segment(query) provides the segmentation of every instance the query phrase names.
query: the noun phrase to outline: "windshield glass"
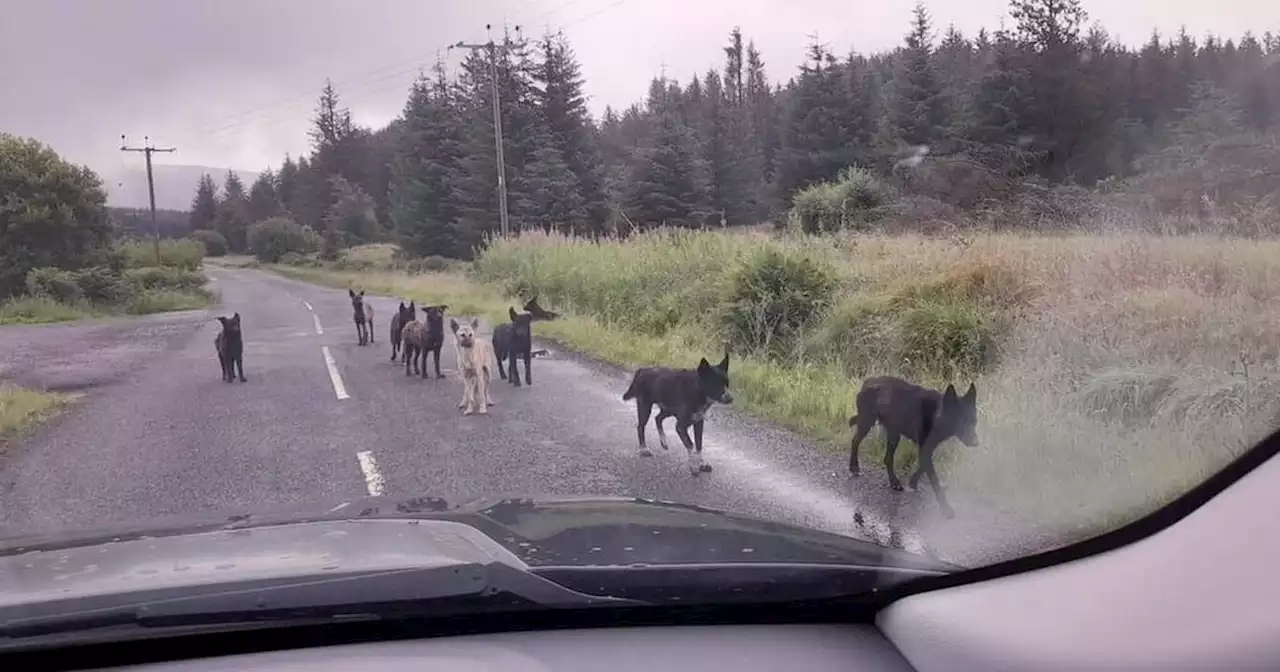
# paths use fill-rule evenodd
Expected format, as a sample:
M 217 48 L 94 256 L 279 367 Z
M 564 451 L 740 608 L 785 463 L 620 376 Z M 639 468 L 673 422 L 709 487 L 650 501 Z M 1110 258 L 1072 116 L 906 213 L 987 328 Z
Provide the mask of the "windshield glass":
M 537 567 L 713 563 L 891 565 L 927 573 L 984 565 L 1065 545 L 1121 526 L 1187 492 L 1277 427 L 1280 245 L 1276 243 L 1280 150 L 1280 41 L 1262 4 L 1013 0 L 881 4 L 875 11 L 844 2 L 726 3 L 608 0 L 263 3 L 39 1 L 8 3 L 0 34 L 0 336 L 0 561 L 48 543 L 64 549 L 109 543 L 124 528 L 158 548 L 97 563 L 81 555 L 13 577 L 32 595 L 58 595 L 52 576 L 111 571 L 90 593 L 182 586 L 179 565 L 208 570 L 192 583 L 340 568 L 339 535 L 256 548 L 217 529 L 259 521 L 445 516 L 496 543 L 484 558 Z M 476 561 L 449 526 L 431 538 L 432 550 L 381 544 L 376 567 Z M 766 548 L 760 538 L 796 533 L 869 541 L 884 554 L 802 535 Z M 516 517 L 487 507 L 506 497 L 541 503 Z M 566 498 L 622 498 L 607 505 L 549 506 Z M 413 528 L 389 524 L 355 536 L 409 535 Z M 212 535 L 179 547 L 159 541 L 185 532 Z M 635 497 L 684 508 L 627 508 Z

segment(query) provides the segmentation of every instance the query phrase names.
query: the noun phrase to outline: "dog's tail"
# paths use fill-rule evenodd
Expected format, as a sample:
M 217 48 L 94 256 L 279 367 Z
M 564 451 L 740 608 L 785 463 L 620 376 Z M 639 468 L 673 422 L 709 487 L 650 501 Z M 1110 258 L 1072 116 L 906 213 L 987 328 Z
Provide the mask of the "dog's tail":
M 848 420 L 848 424 L 851 428 L 852 427 L 856 425 L 858 420 L 858 416 L 854 415 L 856 416 L 851 416 Z
M 636 394 L 636 379 L 638 378 L 633 376 L 633 378 L 628 388 L 624 393 L 622 397 L 624 401 L 630 400 L 634 398 Z

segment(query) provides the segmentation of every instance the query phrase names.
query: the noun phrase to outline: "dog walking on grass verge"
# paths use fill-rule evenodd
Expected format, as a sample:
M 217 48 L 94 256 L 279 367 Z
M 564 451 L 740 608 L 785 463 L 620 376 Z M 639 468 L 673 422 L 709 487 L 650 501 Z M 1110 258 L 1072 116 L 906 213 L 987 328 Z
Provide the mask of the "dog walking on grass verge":
M 427 356 L 429 352 L 433 357 L 436 378 L 445 378 L 440 369 L 440 355 L 444 340 L 443 331 L 443 313 L 448 309 L 447 304 L 423 307 L 423 321 L 410 321 L 404 327 L 401 334 L 406 376 L 410 375 L 410 364 L 412 364 L 414 374 L 420 372 L 424 379 L 428 377 Z
M 676 417 L 676 433 L 687 450 L 689 471 L 695 476 L 713 469 L 702 460 L 702 442 L 705 417 L 713 402 L 731 405 L 732 399 L 729 389 L 729 354 L 714 367 L 703 357 L 696 369 L 674 369 L 662 367 L 648 367 L 638 369 L 622 398 L 626 400 L 636 399 L 637 431 L 641 456 L 653 456 L 646 446 L 645 427 L 655 404 L 660 408 L 654 420 L 661 448 L 669 449 L 662 422 L 669 417 Z M 693 439 L 689 435 L 690 426 L 693 430 Z
M 241 328 L 241 317 L 237 311 L 231 318 L 217 317 L 222 326 L 222 330 L 215 338 L 215 348 L 219 359 L 223 382 L 234 382 L 238 368 L 240 382 L 246 382 L 243 370 L 243 338 Z
M 373 335 L 373 325 L 374 311 L 373 306 L 364 300 L 364 290 L 357 294 L 349 288 L 349 295 L 353 308 L 353 317 L 358 335 L 358 344 L 362 346 L 374 342 Z
M 530 312 L 519 314 L 509 305 L 509 314 L 510 322 L 496 326 L 493 333 L 493 343 L 495 351 L 498 371 L 500 378 L 507 379 L 515 387 L 520 387 L 522 383 L 517 368 L 517 359 L 522 357 L 524 364 L 525 380 L 527 384 L 532 385 L 531 366 L 532 352 L 531 327 L 534 317 Z M 508 364 L 508 371 L 504 371 L 503 364 L 505 360 Z
M 458 365 L 462 373 L 463 383 L 463 397 L 458 406 L 467 415 L 488 413 L 487 407 L 495 404 L 490 397 L 491 377 L 490 367 L 494 357 L 493 347 L 490 341 L 476 334 L 480 322 L 473 318 L 470 323 L 459 324 L 456 320 L 451 319 L 450 324 L 455 337 L 455 346 Z
M 918 446 L 918 467 L 908 483 L 913 490 L 917 489 L 921 477 L 927 474 L 943 513 L 949 519 L 956 514 L 946 500 L 945 493 L 934 466 L 934 455 L 939 445 L 951 437 L 958 438 L 965 446 L 974 447 L 978 445 L 977 429 L 976 388 L 972 383 L 965 395 L 959 397 L 953 385 L 948 385 L 944 392 L 922 387 L 895 377 L 883 376 L 865 379 L 855 399 L 856 415 L 848 420 L 850 427 L 856 427 L 851 443 L 849 469 L 854 476 L 859 475 L 858 451 L 861 442 L 878 422 L 884 429 L 886 438 L 884 463 L 891 488 L 897 492 L 903 489 L 895 473 L 894 456 L 901 436 L 912 440 Z
M 401 353 L 402 335 L 404 327 L 411 322 L 416 321 L 416 310 L 415 303 L 411 301 L 407 308 L 403 302 L 398 305 L 397 314 L 392 317 L 390 321 L 390 329 L 389 340 L 392 346 L 391 359 L 393 363 L 396 359 L 397 355 Z

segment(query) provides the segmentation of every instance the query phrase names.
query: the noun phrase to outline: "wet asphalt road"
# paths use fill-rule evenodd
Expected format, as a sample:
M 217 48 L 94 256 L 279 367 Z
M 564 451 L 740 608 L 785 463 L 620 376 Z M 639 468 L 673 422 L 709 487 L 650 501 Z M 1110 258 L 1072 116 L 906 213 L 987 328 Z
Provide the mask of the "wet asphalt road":
M 675 432 L 668 428 L 673 450 L 662 452 L 650 425 L 651 458 L 637 455 L 634 407 L 621 399 L 629 374 L 578 358 L 553 346 L 533 363 L 534 386 L 516 389 L 496 378 L 490 416 L 462 416 L 456 407 L 461 391 L 451 342 L 442 353 L 443 380 L 405 377 L 402 365 L 391 363 L 387 324 L 397 299 L 374 297 L 376 344 L 358 347 L 347 294 L 248 269 L 210 268 L 208 272 L 223 301 L 219 308 L 135 319 L 24 327 L 0 327 L 0 379 L 30 387 L 84 392 L 73 408 L 23 442 L 0 450 L 0 535 L 81 528 L 182 515 L 232 513 L 317 503 L 334 505 L 372 494 L 443 497 L 453 503 L 493 496 L 621 495 L 677 501 L 857 536 L 966 565 L 983 564 L 1025 552 L 1039 543 L 1024 522 L 988 511 L 956 489 L 948 490 L 959 518 L 943 520 L 930 492 L 892 492 L 876 468 L 852 480 L 844 469 L 847 456 L 822 451 L 796 436 L 721 406 L 711 411 L 704 440 L 704 456 L 715 472 L 692 478 Z M 218 328 L 214 316 L 237 311 L 244 318 L 246 384 L 221 382 L 212 342 Z

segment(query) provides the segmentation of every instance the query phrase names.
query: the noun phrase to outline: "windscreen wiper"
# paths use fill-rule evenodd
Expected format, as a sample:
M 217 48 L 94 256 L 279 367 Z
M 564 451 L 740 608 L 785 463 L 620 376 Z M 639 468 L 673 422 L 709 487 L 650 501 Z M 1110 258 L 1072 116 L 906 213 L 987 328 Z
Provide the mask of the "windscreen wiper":
M 101 607 L 21 615 L 21 611 L 50 611 L 45 609 L 13 607 L 0 614 L 0 639 L 20 639 L 102 628 L 126 626 L 157 628 L 206 625 L 371 620 L 429 615 L 438 616 L 530 609 L 642 606 L 649 604 L 641 600 L 596 596 L 576 591 L 525 570 L 498 561 L 487 563 L 463 563 L 445 566 L 350 573 L 345 575 L 322 575 L 239 584 L 230 588 L 218 586 L 173 588 L 149 592 L 148 596 Z

